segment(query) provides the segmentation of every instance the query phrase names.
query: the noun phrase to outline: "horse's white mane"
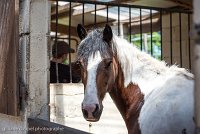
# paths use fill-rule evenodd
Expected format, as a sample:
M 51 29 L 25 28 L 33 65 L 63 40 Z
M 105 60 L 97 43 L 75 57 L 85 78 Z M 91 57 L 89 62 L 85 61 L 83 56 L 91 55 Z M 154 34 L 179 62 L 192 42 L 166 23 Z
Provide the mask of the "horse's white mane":
M 131 83 L 140 85 L 141 81 L 152 81 L 152 85 L 153 83 L 153 79 L 158 77 L 158 75 L 164 78 L 162 80 L 166 79 L 171 76 L 178 73 L 183 74 L 189 77 L 193 77 L 193 75 L 188 72 L 184 69 L 182 68 L 178 68 L 178 67 L 174 65 L 170 67 L 166 65 L 165 61 L 160 61 L 152 57 L 148 54 L 144 52 L 142 52 L 134 46 L 124 39 L 121 38 L 115 35 L 114 35 L 113 39 L 113 43 L 112 45 L 113 51 L 116 51 L 117 56 L 123 72 L 124 74 L 124 86 L 126 87 Z M 148 87 L 149 88 L 144 88 L 145 92 L 149 92 L 147 94 L 149 93 L 152 88 Z M 143 83 L 144 85 L 147 83 Z M 159 81 L 154 81 L 157 82 Z
M 141 51 L 127 41 L 115 35 L 113 35 L 113 39 L 111 44 L 112 46 L 113 54 L 117 56 L 123 72 L 124 76 L 124 86 L 126 87 L 131 83 L 139 85 L 139 86 L 144 94 L 146 94 L 150 93 L 153 89 L 158 88 L 154 86 L 157 86 L 162 85 L 167 79 L 177 74 L 182 74 L 188 77 L 192 78 L 193 76 L 183 68 L 179 68 L 175 65 L 168 67 L 164 61 L 160 61 Z M 103 39 L 103 32 L 102 30 L 98 30 L 96 29 L 89 33 L 87 37 L 83 40 L 81 42 L 78 49 L 78 59 L 83 59 L 87 62 L 88 57 L 94 53 L 98 51 L 99 51 L 101 56 L 104 58 L 108 58 L 111 56 L 109 50 L 108 52 L 109 46 Z

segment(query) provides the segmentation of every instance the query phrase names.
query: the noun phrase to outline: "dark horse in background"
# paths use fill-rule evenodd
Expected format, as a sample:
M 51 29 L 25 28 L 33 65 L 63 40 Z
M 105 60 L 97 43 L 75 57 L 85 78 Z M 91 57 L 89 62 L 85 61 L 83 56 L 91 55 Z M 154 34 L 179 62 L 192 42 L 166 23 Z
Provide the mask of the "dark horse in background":
M 107 24 L 103 30 L 96 29 L 88 33 L 86 31 L 81 25 L 78 25 L 77 30 L 79 36 L 81 40 L 78 50 L 77 63 L 81 66 L 82 79 L 84 86 L 85 93 L 84 94 L 84 99 L 82 103 L 82 110 L 84 117 L 87 121 L 99 121 L 103 108 L 102 102 L 106 93 L 109 93 L 115 103 L 123 118 L 127 127 L 129 134 L 194 134 L 193 109 L 194 105 L 193 96 L 193 90 L 194 84 L 193 75 L 182 68 L 175 66 L 168 67 L 165 62 L 157 60 L 145 53 L 139 50 L 131 44 L 113 34 L 110 26 Z

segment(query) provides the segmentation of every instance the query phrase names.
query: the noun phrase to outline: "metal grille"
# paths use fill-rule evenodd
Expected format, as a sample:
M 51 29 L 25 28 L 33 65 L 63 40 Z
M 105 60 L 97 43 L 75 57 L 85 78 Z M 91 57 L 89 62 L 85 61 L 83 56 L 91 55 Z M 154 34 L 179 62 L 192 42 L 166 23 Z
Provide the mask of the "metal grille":
M 113 28 L 115 32 L 118 36 L 122 36 L 132 43 L 138 38 L 137 42 L 139 42 L 138 46 L 142 51 L 146 51 L 154 57 L 159 59 L 164 60 L 170 65 L 174 64 L 178 64 L 180 67 L 184 67 L 191 70 L 192 69 L 191 62 L 191 47 L 190 26 L 191 16 L 192 12 L 188 10 L 176 9 L 168 9 L 162 8 L 141 6 L 135 5 L 122 4 L 110 2 L 91 1 L 85 0 L 59 0 L 59 2 L 65 2 L 67 8 L 64 14 L 66 14 L 66 27 L 70 27 L 69 28 L 67 33 L 69 46 L 71 46 L 72 30 L 75 28 L 74 23 L 79 23 L 86 27 L 86 29 L 91 29 L 105 26 L 106 23 L 110 24 Z M 55 30 L 55 44 L 59 37 L 57 33 L 59 32 L 58 29 L 59 26 L 58 19 L 60 15 L 58 10 L 59 4 L 57 0 L 55 6 L 56 11 L 55 16 Z M 159 48 L 157 48 L 154 42 L 155 39 L 154 34 L 156 32 L 159 38 L 157 39 Z M 69 53 L 69 63 L 71 63 L 71 53 Z M 124 32 L 123 27 L 127 28 L 126 32 Z M 91 20 L 89 24 L 87 20 Z M 88 15 L 92 18 L 87 18 Z M 144 43 L 146 39 L 147 44 Z M 160 55 L 156 57 L 157 53 Z M 184 20 L 184 25 L 182 21 L 182 20 Z M 79 14 L 79 17 L 76 16 Z M 72 75 L 72 73 L 69 74 Z M 69 78 L 72 79 L 72 77 Z

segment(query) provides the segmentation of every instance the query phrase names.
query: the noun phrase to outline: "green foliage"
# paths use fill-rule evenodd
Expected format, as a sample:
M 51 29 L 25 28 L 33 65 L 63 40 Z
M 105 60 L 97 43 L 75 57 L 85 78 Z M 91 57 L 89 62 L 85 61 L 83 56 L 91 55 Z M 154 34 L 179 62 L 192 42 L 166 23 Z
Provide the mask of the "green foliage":
M 158 59 L 161 59 L 161 39 L 160 32 L 153 32 L 152 35 L 152 47 L 153 49 L 151 53 L 151 34 L 149 33 L 144 33 L 147 34 L 147 47 L 146 49 L 148 50 L 145 50 L 144 41 L 144 37 L 145 37 L 143 33 L 142 36 L 142 47 L 143 49 L 141 50 L 148 52 L 150 55 L 152 52 L 152 56 Z M 141 38 L 140 34 L 134 34 L 136 35 L 131 35 L 131 40 L 132 44 L 134 44 L 137 48 L 141 49 Z M 129 35 L 129 39 L 130 41 L 130 37 Z

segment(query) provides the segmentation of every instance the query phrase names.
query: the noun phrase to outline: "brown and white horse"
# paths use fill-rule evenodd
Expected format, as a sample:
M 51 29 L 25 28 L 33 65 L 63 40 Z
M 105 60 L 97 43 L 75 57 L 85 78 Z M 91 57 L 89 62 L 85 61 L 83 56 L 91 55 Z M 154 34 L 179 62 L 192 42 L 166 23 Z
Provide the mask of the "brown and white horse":
M 77 62 L 81 66 L 82 78 L 84 85 L 84 99 L 82 103 L 82 110 L 84 118 L 88 121 L 99 121 L 103 108 L 102 102 L 106 93 L 108 92 L 115 103 L 123 118 L 126 124 L 129 134 L 190 134 L 194 133 L 193 110 L 193 85 L 194 87 L 193 75 L 186 71 L 185 69 L 174 66 L 169 67 L 163 62 L 157 60 L 145 53 L 139 50 L 131 44 L 113 34 L 110 26 L 107 24 L 103 30 L 96 29 L 88 33 L 86 31 L 81 25 L 78 25 L 77 30 L 79 36 L 81 40 L 78 50 Z

